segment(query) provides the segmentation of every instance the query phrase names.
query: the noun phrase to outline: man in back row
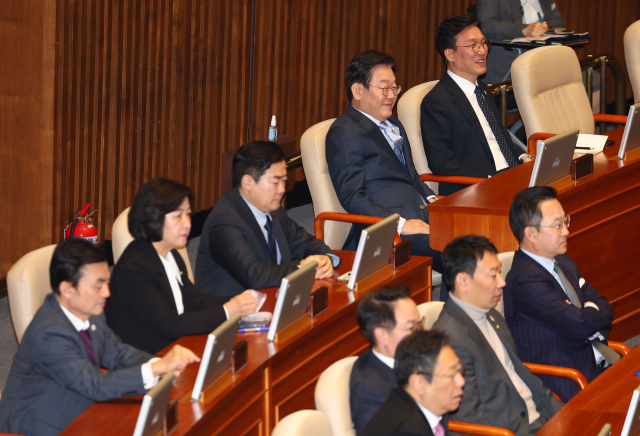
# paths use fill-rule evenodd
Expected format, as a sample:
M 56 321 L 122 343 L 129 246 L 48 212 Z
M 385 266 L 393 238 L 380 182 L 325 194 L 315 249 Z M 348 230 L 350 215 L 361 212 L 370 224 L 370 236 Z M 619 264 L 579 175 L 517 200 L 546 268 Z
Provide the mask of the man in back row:
M 56 435 L 94 402 L 129 396 L 143 395 L 158 382 L 159 376 L 169 372 L 180 373 L 189 363 L 201 360 L 189 350 L 176 344 L 162 359 L 122 343 L 107 325 L 103 313 L 105 303 L 110 294 L 108 285 L 110 276 L 106 255 L 102 249 L 81 238 L 73 238 L 60 243 L 55 249 L 50 267 L 50 279 L 53 292 L 48 295 L 26 330 L 12 366 L 0 404 L 0 432 L 7 432 L 41 436 Z M 99 368 L 105 368 L 109 372 L 102 372 Z

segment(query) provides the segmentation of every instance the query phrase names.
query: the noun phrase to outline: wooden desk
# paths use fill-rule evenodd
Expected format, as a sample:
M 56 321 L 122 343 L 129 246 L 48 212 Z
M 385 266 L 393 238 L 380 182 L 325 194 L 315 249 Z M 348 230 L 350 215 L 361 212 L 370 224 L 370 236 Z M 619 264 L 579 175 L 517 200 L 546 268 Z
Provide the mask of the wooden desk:
M 314 287 L 327 286 L 329 290 L 329 308 L 310 322 L 310 326 L 288 342 L 279 344 L 267 342 L 265 333 L 238 334 L 238 339 L 248 341 L 249 363 L 234 376 L 227 374 L 215 383 L 215 393 L 207 403 L 191 402 L 190 398 L 199 365 L 190 365 L 178 379 L 171 398 L 178 401 L 179 426 L 170 435 L 269 435 L 276 423 L 286 415 L 301 409 L 316 409 L 313 397 L 316 382 L 322 371 L 339 359 L 359 354 L 368 348 L 368 344 L 358 329 L 356 319 L 357 301 L 364 295 L 339 291 L 345 285 L 334 280 L 337 276 L 350 270 L 355 252 L 338 251 L 343 263 L 334 274 L 333 279 L 315 281 Z M 63 431 L 61 435 L 112 435 L 132 434 L 141 405 L 141 397 L 135 397 L 94 404 Z M 385 284 L 391 286 L 405 285 L 410 287 L 414 300 L 418 303 L 425 302 L 431 285 L 431 258 L 414 257 L 411 262 L 395 271 L 393 278 Z M 201 356 L 206 342 L 206 335 L 184 337 L 176 341 Z M 268 295 L 264 309 L 272 311 L 275 304 L 275 287 L 266 291 Z M 168 351 L 169 347 L 158 354 Z
M 596 436 L 605 423 L 609 423 L 613 426 L 611 436 L 620 436 L 633 391 L 640 383 L 640 377 L 634 375 L 640 367 L 640 347 L 638 347 L 606 371 L 573 398 L 538 432 L 536 436 L 579 435 L 585 435 Z
M 594 174 L 575 182 L 569 176 L 550 185 L 557 189 L 566 214 L 572 215 L 567 254 L 575 260 L 583 275 L 613 306 L 615 315 L 610 340 L 626 340 L 640 333 L 640 268 L 638 268 L 640 243 L 640 159 L 625 161 L 617 159 L 623 128 L 608 133 L 609 137 L 617 142 L 594 156 Z M 532 161 L 509 170 L 429 205 L 432 248 L 441 250 L 456 237 L 468 234 L 477 234 L 487 236 L 501 252 L 517 250 L 518 244 L 511 231 L 508 219 L 509 210 L 515 194 L 528 186 L 533 166 Z

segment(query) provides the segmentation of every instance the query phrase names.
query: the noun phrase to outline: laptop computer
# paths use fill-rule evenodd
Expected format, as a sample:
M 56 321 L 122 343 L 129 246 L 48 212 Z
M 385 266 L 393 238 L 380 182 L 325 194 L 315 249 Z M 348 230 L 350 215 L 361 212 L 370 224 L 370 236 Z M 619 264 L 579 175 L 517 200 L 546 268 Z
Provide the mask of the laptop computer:
M 277 299 L 273 316 L 267 336 L 267 340 L 271 341 L 275 341 L 275 334 L 305 314 L 307 309 L 318 263 L 316 261 L 312 261 L 283 278 L 277 294 Z
M 348 281 L 348 289 L 354 290 L 356 282 L 379 270 L 388 264 L 400 216 L 398 214 L 394 214 L 381 221 L 363 230 L 359 242 L 353 266 L 351 271 L 339 277 L 338 281 Z
M 163 431 L 163 426 L 164 416 L 167 410 L 168 405 L 173 384 L 174 377 L 173 372 L 169 372 L 168 374 L 164 375 L 157 385 L 153 388 L 144 396 L 141 408 L 135 428 L 134 432 L 134 436 L 157 436 L 158 433 Z
M 636 103 L 630 107 L 628 116 L 619 150 L 618 156 L 620 159 L 624 159 L 625 153 L 634 149 L 640 147 L 640 122 L 638 112 L 640 109 L 640 103 Z
M 545 140 L 539 142 L 537 148 L 537 153 L 532 174 L 530 180 L 529 187 L 538 186 L 545 186 L 568 175 L 573 157 L 578 138 L 579 129 L 572 129 Z
M 640 408 L 638 408 L 638 401 L 640 398 L 640 385 L 634 391 L 632 397 L 630 405 L 627 413 L 622 431 L 620 436 L 638 436 L 640 433 Z
M 192 394 L 192 400 L 196 401 L 200 400 L 202 391 L 206 388 L 226 371 L 231 365 L 230 359 L 241 320 L 241 316 L 236 314 L 222 324 L 207 336 L 207 340 Z

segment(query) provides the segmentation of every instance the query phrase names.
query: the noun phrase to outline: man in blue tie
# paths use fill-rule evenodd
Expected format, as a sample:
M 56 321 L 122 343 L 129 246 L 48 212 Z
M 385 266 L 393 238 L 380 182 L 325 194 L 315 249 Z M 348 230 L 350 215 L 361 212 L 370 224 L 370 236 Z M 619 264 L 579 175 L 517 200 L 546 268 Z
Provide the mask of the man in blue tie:
M 356 55 L 347 66 L 346 81 L 350 104 L 346 112 L 334 122 L 328 132 L 326 140 L 326 157 L 329 173 L 339 201 L 347 213 L 381 217 L 387 217 L 397 212 L 400 216 L 398 231 L 403 240 L 411 240 L 411 254 L 433 257 L 433 269 L 440 271 L 440 252 L 432 249 L 429 243 L 429 227 L 426 206 L 437 199 L 435 193 L 421 181 L 414 165 L 409 142 L 401 122 L 391 114 L 401 89 L 395 78 L 395 60 L 390 55 L 372 50 L 367 50 Z M 356 250 L 361 232 L 365 226 L 354 224 L 345 242 L 344 250 Z
M 421 105 L 421 127 L 424 147 L 429 167 L 434 174 L 487 178 L 514 167 L 530 158 L 525 151 L 514 145 L 508 131 L 501 123 L 499 111 L 487 86 L 477 78 L 486 73 L 486 60 L 490 44 L 479 28 L 477 19 L 469 14 L 446 18 L 436 32 L 436 44 L 447 65 L 447 71 L 442 79 L 425 97 Z M 439 195 L 449 195 L 467 186 L 457 184 L 439 183 Z

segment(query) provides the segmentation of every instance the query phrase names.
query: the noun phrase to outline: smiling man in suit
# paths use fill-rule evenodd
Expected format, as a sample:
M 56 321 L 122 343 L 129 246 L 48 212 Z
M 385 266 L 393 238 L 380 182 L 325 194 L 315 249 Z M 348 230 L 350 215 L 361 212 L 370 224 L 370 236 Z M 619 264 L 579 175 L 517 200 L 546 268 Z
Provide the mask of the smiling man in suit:
M 143 395 L 156 384 L 160 376 L 170 371 L 181 372 L 187 364 L 201 360 L 189 350 L 176 344 L 162 359 L 122 343 L 107 325 L 103 313 L 105 303 L 109 295 L 109 270 L 106 253 L 100 248 L 81 238 L 72 238 L 59 244 L 54 252 L 50 267 L 50 279 L 53 293 L 48 294 L 42 307 L 38 310 L 26 331 L 14 360 L 0 404 L 0 432 L 7 432 L 41 436 L 56 435 L 95 401 L 104 401 L 120 397 Z M 102 372 L 99 368 L 106 368 L 109 372 Z
M 424 146 L 429 167 L 434 174 L 487 178 L 518 165 L 523 160 L 530 160 L 525 152 L 514 145 L 508 131 L 503 125 L 492 95 L 486 85 L 477 78 L 486 73 L 486 60 L 490 44 L 480 30 L 477 19 L 469 14 L 446 18 L 436 31 L 436 46 L 443 55 L 448 68 L 446 74 L 425 97 L 421 105 L 421 127 Z M 449 195 L 467 186 L 458 184 L 439 183 L 439 195 Z
M 609 363 L 613 363 L 619 359 L 618 354 L 608 347 L 606 339 L 613 319 L 613 310 L 610 304 L 584 279 L 573 260 L 566 255 L 568 230 L 570 222 L 557 198 L 557 192 L 550 186 L 528 188 L 517 194 L 513 201 L 509 216 L 511 228 L 520 245 L 519 250 L 515 253 L 511 269 L 507 275 L 504 297 L 505 318 L 514 337 L 520 358 L 527 362 L 575 368 L 584 374 L 589 382 L 596 378 Z M 580 390 L 578 386 L 568 378 L 541 376 L 543 384 L 567 402 Z
M 437 200 L 437 196 L 421 180 L 415 168 L 407 135 L 400 121 L 391 114 L 401 89 L 396 83 L 394 58 L 389 55 L 372 50 L 367 50 L 359 53 L 351 60 L 346 70 L 346 82 L 350 104 L 345 114 L 339 117 L 331 126 L 326 136 L 326 159 L 331 179 L 339 201 L 347 213 L 381 217 L 385 218 L 397 212 L 400 216 L 398 231 L 403 240 L 411 240 L 411 254 L 433 257 L 433 269 L 440 272 L 440 252 L 432 249 L 429 244 L 429 227 L 426 207 L 429 203 Z M 365 226 L 354 224 L 345 242 L 344 250 L 356 250 L 360 235 Z
M 302 266 L 314 259 L 318 262 L 316 280 L 333 276 L 333 268 L 340 264 L 340 260 L 323 241 L 315 238 L 289 218 L 281 203 L 286 187 L 287 173 L 284 153 L 277 143 L 266 141 L 254 141 L 241 146 L 233 160 L 233 189 L 218 200 L 206 220 L 203 229 L 196 263 L 195 282 L 201 291 L 209 294 L 227 296 L 240 294 L 246 289 L 256 289 L 281 285 L 281 279 L 297 269 L 291 262 L 295 260 Z

